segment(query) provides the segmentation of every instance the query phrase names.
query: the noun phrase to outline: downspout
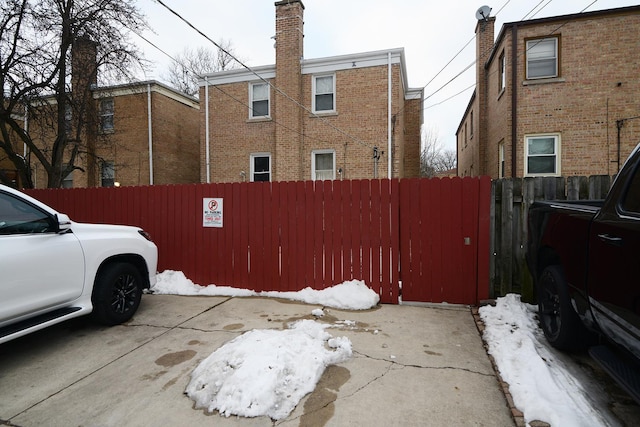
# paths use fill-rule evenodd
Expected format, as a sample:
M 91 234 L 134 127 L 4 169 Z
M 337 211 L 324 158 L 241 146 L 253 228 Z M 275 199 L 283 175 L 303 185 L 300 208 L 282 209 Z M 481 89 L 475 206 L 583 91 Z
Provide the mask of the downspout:
M 206 183 L 210 183 L 210 148 L 209 125 L 209 89 L 208 78 L 209 77 L 205 76 L 205 152 L 206 174 Z
M 392 114 L 391 110 L 392 106 L 392 71 L 391 56 L 391 52 L 388 52 L 388 152 L 388 178 L 391 179 L 392 177 Z
M 148 82 L 147 86 L 147 90 L 148 124 L 148 141 L 149 163 L 149 185 L 154 185 L 153 160 L 153 148 L 152 125 L 152 119 L 151 96 L 151 86 Z
M 515 179 L 517 172 L 517 120 L 518 116 L 517 112 L 518 108 L 517 101 L 517 61 L 518 57 L 517 50 L 517 25 L 514 24 L 512 28 L 512 56 L 511 60 L 512 64 L 512 85 L 511 113 L 512 117 L 511 124 L 512 127 L 511 132 L 511 146 L 512 150 L 511 157 L 511 164 L 512 168 L 511 177 Z

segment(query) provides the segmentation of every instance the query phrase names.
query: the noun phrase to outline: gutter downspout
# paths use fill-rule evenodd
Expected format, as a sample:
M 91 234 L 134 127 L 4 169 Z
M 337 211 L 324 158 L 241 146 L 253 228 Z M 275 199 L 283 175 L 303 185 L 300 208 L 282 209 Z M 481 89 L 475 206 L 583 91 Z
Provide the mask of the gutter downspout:
M 205 76 L 205 152 L 206 174 L 206 183 L 210 183 L 210 147 L 209 124 L 209 89 L 208 78 L 209 77 Z
M 392 115 L 391 111 L 392 105 L 392 71 L 391 56 L 391 52 L 388 52 L 388 178 L 391 179 L 392 177 Z
M 517 120 L 518 116 L 517 111 L 517 61 L 518 57 L 517 52 L 517 25 L 514 24 L 512 28 L 512 56 L 511 60 L 512 64 L 512 84 L 511 114 L 512 118 L 511 123 L 512 128 L 511 131 L 511 167 L 511 177 L 515 179 L 517 171 L 517 127 L 518 123 Z
M 152 118 L 151 95 L 151 85 L 147 84 L 148 123 L 148 140 L 149 162 L 149 185 L 153 185 L 154 176 L 153 165 L 153 147 L 152 124 Z

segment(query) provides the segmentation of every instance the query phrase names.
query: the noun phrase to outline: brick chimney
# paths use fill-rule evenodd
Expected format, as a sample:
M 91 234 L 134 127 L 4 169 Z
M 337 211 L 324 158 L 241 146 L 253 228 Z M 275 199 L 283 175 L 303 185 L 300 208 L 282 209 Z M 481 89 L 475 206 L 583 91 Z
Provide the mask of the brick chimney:
M 302 84 L 301 61 L 303 57 L 303 44 L 304 6 L 301 0 L 283 0 L 275 2 L 276 12 L 276 32 L 275 37 L 276 59 L 276 69 L 275 86 L 302 105 Z M 272 93 L 274 106 L 274 117 L 281 125 L 276 126 L 275 135 L 274 181 L 298 180 L 304 179 L 303 174 L 303 114 L 304 110 L 291 100 L 278 93 Z
M 87 37 L 78 37 L 72 45 L 72 73 L 71 77 L 73 117 L 74 129 L 80 126 L 80 143 L 86 149 L 87 155 L 85 168 L 87 176 L 87 187 L 97 186 L 98 180 L 98 172 L 96 152 L 98 108 L 93 98 L 93 90 L 97 85 L 97 43 Z
M 477 132 L 477 143 L 475 144 L 474 163 L 477 163 L 477 175 L 483 175 L 487 173 L 487 166 L 486 162 L 487 156 L 487 126 L 486 115 L 488 91 L 488 71 L 485 66 L 493 48 L 494 42 L 494 31 L 495 17 L 489 17 L 487 18 L 478 20 L 476 28 L 476 82 L 477 110 L 473 116 L 476 118 L 477 123 L 472 123 Z

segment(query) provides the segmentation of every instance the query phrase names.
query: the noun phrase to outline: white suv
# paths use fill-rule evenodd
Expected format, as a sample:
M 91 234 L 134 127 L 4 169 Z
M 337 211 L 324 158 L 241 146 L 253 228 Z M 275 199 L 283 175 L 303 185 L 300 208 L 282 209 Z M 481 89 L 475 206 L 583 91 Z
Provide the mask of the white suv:
M 157 248 L 147 233 L 137 227 L 74 223 L 69 217 L 22 193 L 0 184 L 0 344 L 67 319 L 91 313 L 95 320 L 107 325 L 119 324 L 130 319 L 139 306 L 143 289 L 154 285 L 157 263 Z

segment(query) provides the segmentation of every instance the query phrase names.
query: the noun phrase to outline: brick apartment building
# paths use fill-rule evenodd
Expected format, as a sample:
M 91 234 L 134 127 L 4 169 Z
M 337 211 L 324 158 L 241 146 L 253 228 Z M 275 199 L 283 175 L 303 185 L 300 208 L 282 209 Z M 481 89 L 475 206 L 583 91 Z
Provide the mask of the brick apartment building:
M 201 148 L 201 180 L 205 182 L 282 181 L 408 177 L 419 176 L 420 146 L 420 129 L 422 122 L 422 89 L 408 88 L 403 48 L 316 59 L 305 59 L 303 53 L 303 2 L 298 0 L 276 1 L 275 65 L 217 72 L 205 76 L 200 80 Z
M 72 96 L 76 103 L 68 112 L 68 138 L 79 138 L 80 152 L 74 163 L 78 168 L 64 178 L 63 187 L 129 186 L 138 185 L 191 183 L 199 182 L 199 103 L 197 99 L 189 96 L 156 81 L 146 81 L 107 87 L 97 87 L 95 42 L 81 38 L 74 45 L 72 72 Z M 36 144 L 46 153 L 50 153 L 49 147 L 56 136 L 56 127 L 49 125 L 55 116 L 56 105 L 54 98 L 42 98 L 39 108 L 39 121 L 24 116 L 25 127 Z M 33 183 L 36 188 L 47 187 L 47 174 L 43 167 L 26 149 L 18 148 L 16 152 L 22 154 L 31 165 Z M 18 175 L 10 162 L 2 160 L 4 153 L 0 153 L 0 166 L 5 175 L 16 180 L 15 185 L 19 188 Z M 84 119 L 80 132 L 76 132 L 78 120 L 74 117 L 80 105 Z M 66 160 L 74 144 L 70 144 L 65 155 Z
M 640 138 L 640 6 L 628 7 L 508 23 L 504 24 L 494 43 L 494 18 L 478 21 L 476 29 L 476 87 L 457 131 L 458 176 L 490 175 L 494 178 L 535 176 L 614 175 Z

